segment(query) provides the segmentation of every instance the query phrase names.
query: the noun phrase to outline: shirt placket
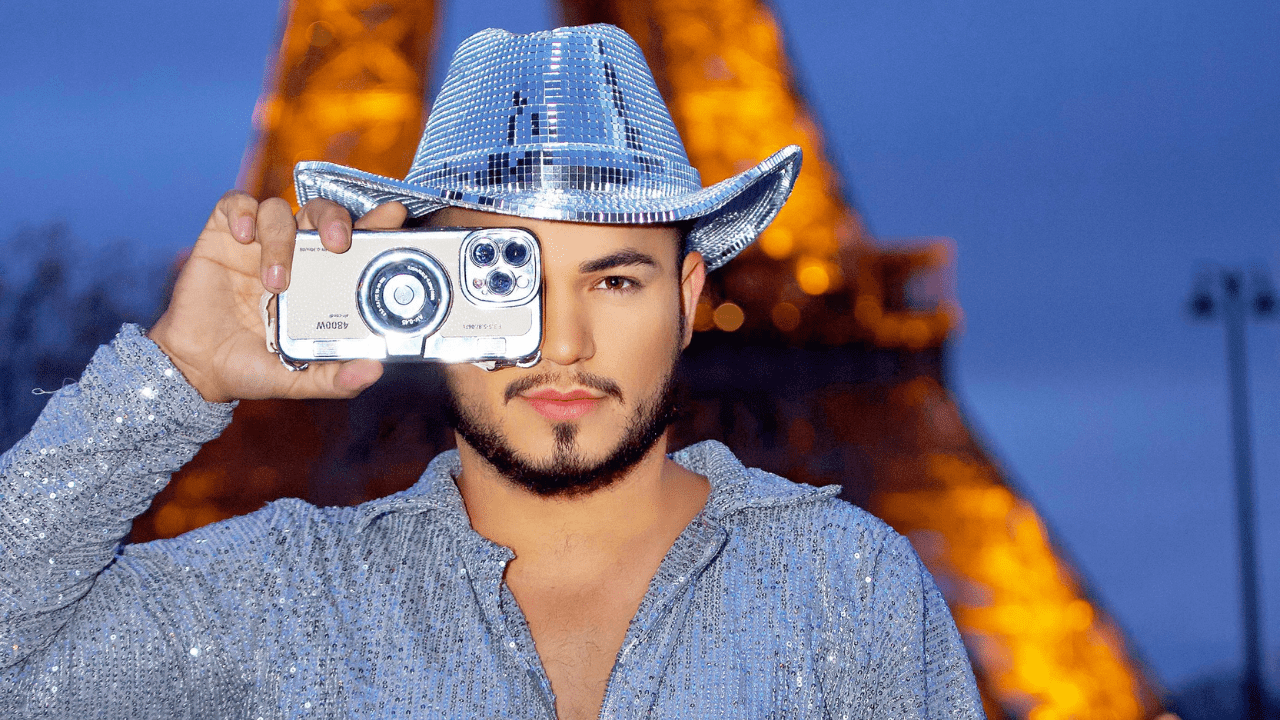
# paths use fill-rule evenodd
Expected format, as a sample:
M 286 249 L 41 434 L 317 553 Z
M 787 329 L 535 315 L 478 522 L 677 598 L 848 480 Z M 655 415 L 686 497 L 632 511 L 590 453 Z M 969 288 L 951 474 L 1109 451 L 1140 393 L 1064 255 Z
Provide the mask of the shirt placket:
M 603 720 L 620 720 L 633 717 L 647 717 L 656 700 L 669 657 L 688 618 L 691 598 L 696 591 L 696 581 L 716 558 L 727 541 L 728 534 L 722 525 L 700 514 L 685 528 L 661 563 L 628 629 L 607 686 L 599 717 Z
M 510 549 L 491 542 L 468 529 L 471 537 L 467 538 L 461 551 L 463 565 L 485 622 L 495 642 L 502 665 L 509 671 L 508 679 L 517 702 L 526 708 L 541 707 L 544 717 L 555 719 L 555 700 L 549 680 L 537 654 L 530 631 L 521 611 L 503 580 L 506 566 L 515 556 Z M 536 702 L 523 702 L 526 692 L 536 696 Z M 520 682 L 522 675 L 528 682 Z

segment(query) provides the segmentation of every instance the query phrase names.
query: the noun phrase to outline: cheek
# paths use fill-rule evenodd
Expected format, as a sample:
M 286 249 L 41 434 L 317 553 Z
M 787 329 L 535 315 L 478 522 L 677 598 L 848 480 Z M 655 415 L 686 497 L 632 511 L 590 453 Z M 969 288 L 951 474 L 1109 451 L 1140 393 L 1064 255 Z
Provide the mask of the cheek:
M 617 374 L 633 376 L 638 379 L 661 378 L 672 355 L 680 345 L 679 305 L 673 296 L 670 302 L 656 302 L 637 307 L 611 309 L 597 317 L 595 330 L 597 357 L 610 363 Z
M 457 399 L 472 403 L 481 402 L 489 403 L 490 395 L 495 391 L 492 387 L 492 378 L 488 377 L 497 374 L 488 372 L 469 364 L 445 365 L 443 372 L 448 391 Z

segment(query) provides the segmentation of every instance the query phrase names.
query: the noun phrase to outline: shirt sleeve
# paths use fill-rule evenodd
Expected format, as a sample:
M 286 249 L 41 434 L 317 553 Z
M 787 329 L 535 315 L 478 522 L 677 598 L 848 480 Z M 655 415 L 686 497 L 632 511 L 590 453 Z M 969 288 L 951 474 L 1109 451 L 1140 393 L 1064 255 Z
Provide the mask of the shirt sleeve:
M 78 382 L 55 392 L 29 434 L 0 457 L 0 707 L 64 707 L 59 700 L 83 690 L 88 678 L 67 672 L 69 663 L 122 663 L 98 679 L 113 684 L 122 695 L 132 692 L 156 693 L 157 687 L 127 687 L 147 675 L 123 664 L 131 660 L 144 664 L 169 663 L 180 634 L 163 623 L 182 619 L 157 610 L 148 594 L 150 584 L 143 564 L 122 562 L 121 542 L 134 520 L 167 483 L 170 476 L 229 423 L 233 405 L 206 403 L 154 343 L 144 337 L 136 326 L 127 325 L 109 345 L 100 348 Z M 181 586 L 180 568 L 169 566 L 165 582 Z M 85 711 L 84 716 L 101 716 L 103 707 Z M 194 645 L 185 651 L 193 658 L 201 651 Z M 131 628 L 135 637 L 124 640 L 124 628 Z

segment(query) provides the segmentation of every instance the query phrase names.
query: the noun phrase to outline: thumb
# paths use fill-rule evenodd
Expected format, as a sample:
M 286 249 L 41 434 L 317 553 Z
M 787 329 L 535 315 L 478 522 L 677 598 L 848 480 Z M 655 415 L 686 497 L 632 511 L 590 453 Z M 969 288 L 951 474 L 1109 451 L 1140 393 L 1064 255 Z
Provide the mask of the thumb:
M 344 396 L 353 397 L 374 384 L 383 375 L 383 366 L 381 362 L 367 359 L 357 359 L 342 363 L 333 378 L 333 388 L 336 393 Z

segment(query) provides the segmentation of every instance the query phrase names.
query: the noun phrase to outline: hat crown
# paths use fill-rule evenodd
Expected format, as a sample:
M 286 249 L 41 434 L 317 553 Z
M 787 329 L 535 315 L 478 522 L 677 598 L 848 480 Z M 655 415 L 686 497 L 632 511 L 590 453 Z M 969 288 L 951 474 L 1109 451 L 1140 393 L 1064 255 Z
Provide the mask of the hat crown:
M 697 171 L 690 165 L 682 143 L 639 47 L 626 33 L 611 25 L 590 25 L 519 35 L 492 28 L 473 35 L 457 49 L 429 118 L 406 182 L 450 186 L 464 193 L 510 190 L 535 193 L 541 190 L 622 193 L 650 197 L 683 194 L 702 187 Z
M 690 250 L 702 253 L 709 270 L 722 265 L 753 241 L 780 210 L 796 180 L 802 158 L 799 146 L 787 146 L 753 167 L 703 189 L 637 44 L 621 30 L 611 25 L 589 25 L 521 35 L 490 29 L 469 37 L 456 52 L 407 176 L 402 181 L 327 162 L 301 161 L 295 168 L 295 185 L 300 205 L 320 197 L 339 203 L 357 218 L 384 202 L 399 201 L 414 218 L 449 206 L 552 221 L 636 225 L 693 222 L 685 237 Z

